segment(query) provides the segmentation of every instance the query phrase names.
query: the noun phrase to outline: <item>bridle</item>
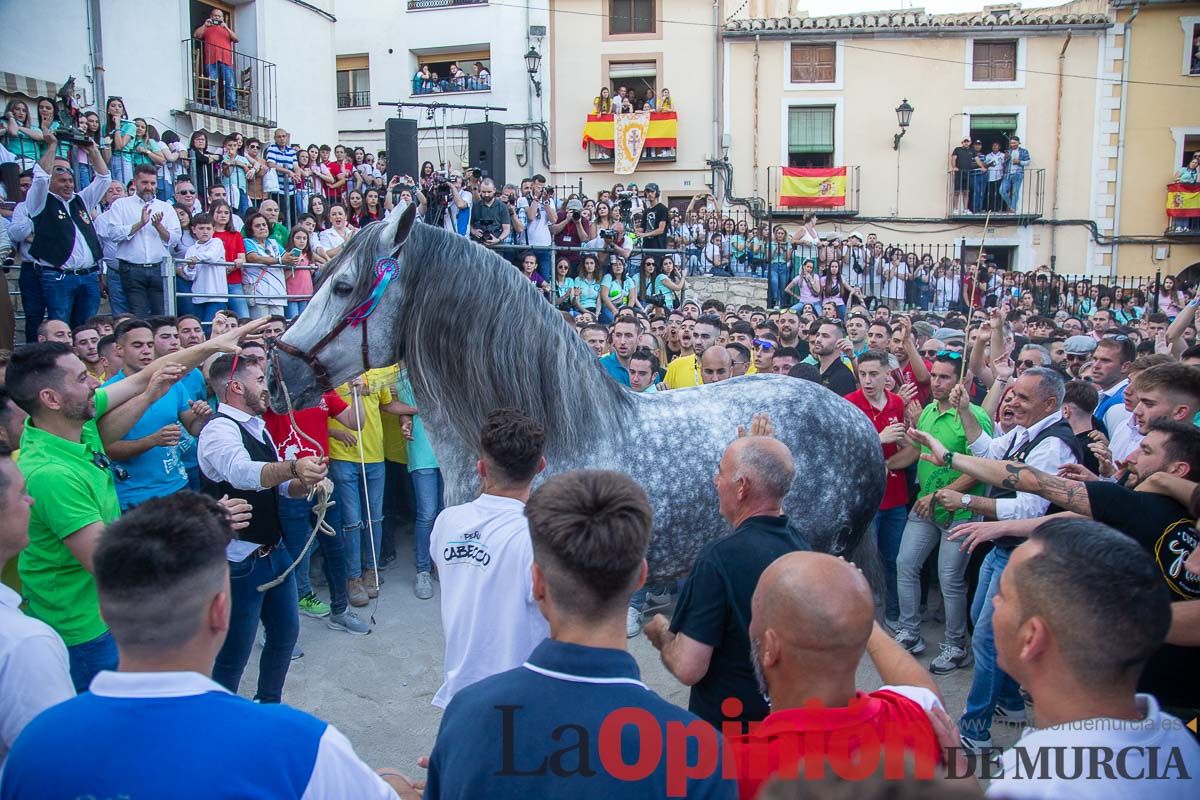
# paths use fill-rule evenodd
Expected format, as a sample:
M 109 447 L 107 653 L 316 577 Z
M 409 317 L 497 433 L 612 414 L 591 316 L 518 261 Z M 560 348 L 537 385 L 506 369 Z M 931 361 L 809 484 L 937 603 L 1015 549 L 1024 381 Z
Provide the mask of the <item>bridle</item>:
M 274 339 L 272 357 L 277 374 L 282 375 L 276 350 L 280 351 L 304 362 L 311 369 L 319 390 L 323 393 L 334 389 L 327 367 L 319 359 L 319 354 L 348 327 L 359 327 L 361 331 L 361 346 L 362 372 L 369 370 L 368 319 L 377 307 L 389 283 L 398 275 L 399 265 L 393 257 L 384 257 L 377 260 L 374 267 L 376 275 L 375 283 L 367 299 L 353 309 L 308 350 L 302 350 L 279 339 Z

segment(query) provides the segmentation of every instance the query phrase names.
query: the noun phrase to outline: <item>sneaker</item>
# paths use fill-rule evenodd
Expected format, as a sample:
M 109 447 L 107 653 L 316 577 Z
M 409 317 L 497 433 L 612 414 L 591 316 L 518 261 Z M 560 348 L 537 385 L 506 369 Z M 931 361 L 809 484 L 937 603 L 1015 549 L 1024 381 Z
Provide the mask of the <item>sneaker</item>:
M 342 631 L 355 635 L 365 635 L 371 632 L 368 624 L 348 608 L 340 614 L 330 614 L 326 624 L 329 629 Z
M 291 655 L 291 660 L 295 661 L 303 657 L 304 653 L 300 646 L 298 642 L 294 646 L 293 651 Z
M 641 611 L 633 607 L 627 608 L 627 638 L 634 638 L 641 632 L 643 616 Z
M 414 585 L 414 593 L 417 598 L 424 600 L 431 599 L 433 595 L 432 575 L 427 571 L 417 573 Z
M 375 570 L 368 569 L 364 569 L 362 573 L 361 580 L 368 598 L 373 599 L 379 596 L 379 587 L 383 582 Z
M 1006 709 L 997 705 L 993 713 L 993 722 L 1021 726 L 1026 725 L 1026 713 L 1024 707 L 1017 709 Z
M 896 633 L 894 638 L 897 643 L 913 655 L 918 655 L 926 650 L 926 645 L 922 637 L 918 634 L 908 630 L 901 629 Z
M 993 742 L 990 736 L 986 738 L 977 738 L 961 735 L 961 747 L 965 750 L 978 754 L 985 749 L 989 749 L 993 747 Z
M 644 603 L 644 608 L 653 608 L 664 607 L 670 604 L 672 600 L 672 595 L 670 591 L 659 594 L 652 591 L 648 591 Z
M 901 630 L 898 619 L 885 619 L 883 625 L 884 629 L 890 634 L 894 636 Z
M 970 652 L 963 648 L 946 642 L 940 642 L 940 653 L 929 663 L 929 669 L 931 673 L 940 675 L 949 673 L 953 671 L 970 665 L 972 660 Z
M 369 598 L 361 578 L 352 578 L 348 580 L 348 600 L 351 606 L 358 607 L 363 607 L 369 604 Z
M 331 611 L 330 606 L 321 602 L 312 592 L 299 599 L 299 609 L 300 613 L 313 618 L 323 618 L 329 615 Z

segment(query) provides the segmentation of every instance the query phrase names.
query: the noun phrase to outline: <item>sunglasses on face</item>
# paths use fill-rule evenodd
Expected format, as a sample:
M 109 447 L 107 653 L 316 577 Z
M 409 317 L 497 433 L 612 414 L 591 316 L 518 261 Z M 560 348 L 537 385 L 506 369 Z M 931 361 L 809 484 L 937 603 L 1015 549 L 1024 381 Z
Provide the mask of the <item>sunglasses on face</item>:
M 1032 368 L 1039 365 L 1032 360 L 1026 359 L 1016 362 L 1021 366 L 1025 368 Z
M 181 189 L 176 191 L 177 194 L 186 195 L 194 195 L 197 193 L 195 189 Z
M 1089 356 L 1084 354 L 1073 354 L 1067 353 L 1064 358 L 1069 361 L 1076 361 L 1083 362 L 1088 360 Z

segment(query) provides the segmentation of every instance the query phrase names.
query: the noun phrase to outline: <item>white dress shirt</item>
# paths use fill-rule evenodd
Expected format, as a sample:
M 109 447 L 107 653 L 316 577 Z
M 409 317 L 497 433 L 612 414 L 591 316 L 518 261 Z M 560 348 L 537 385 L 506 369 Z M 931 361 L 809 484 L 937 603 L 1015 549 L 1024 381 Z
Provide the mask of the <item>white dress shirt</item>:
M 70 676 L 67 649 L 58 634 L 46 624 L 22 613 L 19 609 L 21 598 L 7 586 L 0 584 L 0 767 L 4 763 L 16 738 L 31 720 L 46 709 L 75 696 L 74 686 Z
M 397 795 L 373 770 L 358 757 L 348 739 L 335 727 L 327 724 L 319 744 L 310 778 L 301 796 L 302 800 L 317 800 L 321 798 L 363 798 L 367 800 L 396 800 Z M 97 697 L 145 699 L 157 703 L 214 693 L 230 694 L 228 690 L 205 676 L 195 672 L 157 672 L 149 673 L 102 671 L 92 681 L 88 690 Z M 237 753 L 233 757 L 244 758 L 247 754 Z
M 171 205 L 155 198 L 148 203 L 136 196 L 127 196 L 114 201 L 108 210 L 97 219 L 98 229 L 102 237 L 114 243 L 116 258 L 135 264 L 157 264 L 170 257 L 171 248 L 179 241 L 182 233 L 178 217 Z M 152 213 L 163 213 L 161 222 L 168 232 L 168 240 L 164 242 L 155 226 L 149 223 L 136 231 L 132 230 L 141 222 L 143 209 L 148 204 Z
M 1041 431 L 1062 419 L 1061 411 L 1056 411 L 1027 429 L 1018 425 L 1002 436 L 993 439 L 985 430 L 970 446 L 971 454 L 978 457 L 1000 460 L 1013 453 L 1035 438 Z M 1061 464 L 1077 462 L 1070 448 L 1058 438 L 1046 438 L 1030 451 L 1024 464 L 1055 476 Z M 996 519 L 1001 520 L 1028 519 L 1045 515 L 1050 505 L 1050 501 L 1034 494 L 1018 492 L 1014 498 L 996 498 Z
M 69 203 L 75 195 L 65 201 L 49 191 L 50 176 L 36 163 L 33 169 L 33 182 L 28 191 L 24 203 L 24 212 L 20 217 L 14 212 L 10 236 L 14 242 L 26 240 L 33 232 L 33 219 L 43 212 L 47 203 L 58 203 L 65 214 L 70 215 Z M 96 262 L 76 221 L 76 234 L 71 254 L 61 268 L 68 270 L 80 270 L 95 266 Z M 89 215 L 106 193 L 111 182 L 110 176 L 97 174 L 89 185 L 79 194 Z M 99 219 L 92 221 L 96 232 L 100 236 Z M 175 222 L 178 228 L 178 218 Z
M 1144 436 L 1140 433 L 1136 419 L 1130 414 L 1125 420 L 1114 429 L 1110 429 L 1110 451 L 1115 464 L 1127 460 L 1131 454 L 1137 450 Z
M 1120 402 L 1113 405 L 1106 411 L 1102 420 L 1107 430 L 1110 440 L 1116 430 L 1126 421 L 1131 417 L 1131 412 L 1125 408 L 1124 403 Z M 1125 378 L 1108 389 L 1099 391 L 1101 401 L 1122 391 L 1129 383 L 1129 379 Z
M 253 461 L 242 440 L 240 430 L 241 426 L 256 439 L 275 448 L 261 416 L 254 416 L 221 402 L 216 411 L 230 418 L 213 417 L 203 428 L 198 438 L 197 451 L 198 462 L 204 474 L 214 481 L 224 481 L 238 489 L 249 491 L 262 491 L 266 488 L 261 484 L 261 473 L 265 462 Z M 285 481 L 276 488 L 285 497 L 290 481 Z

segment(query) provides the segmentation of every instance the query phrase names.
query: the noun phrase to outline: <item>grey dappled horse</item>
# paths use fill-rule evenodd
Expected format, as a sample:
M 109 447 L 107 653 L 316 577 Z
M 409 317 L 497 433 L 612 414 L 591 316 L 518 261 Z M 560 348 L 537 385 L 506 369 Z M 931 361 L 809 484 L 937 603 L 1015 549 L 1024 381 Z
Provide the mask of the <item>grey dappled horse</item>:
M 283 337 L 268 372 L 273 406 L 282 411 L 286 406 L 281 377 L 296 408 L 317 404 L 322 391 L 350 380 L 368 369 L 406 360 L 415 400 L 444 475 L 447 505 L 470 501 L 479 493 L 475 466 L 479 431 L 486 414 L 499 407 L 519 407 L 546 427 L 548 474 L 586 467 L 625 471 L 645 489 L 654 511 L 654 529 L 648 554 L 652 579 L 685 575 L 702 545 L 730 532 L 720 514 L 713 479 L 723 450 L 756 411 L 770 414 L 777 437 L 793 451 L 798 476 L 785 501 L 785 511 L 817 549 L 851 557 L 879 504 L 884 487 L 884 469 L 878 437 L 865 415 L 833 393 L 809 381 L 768 375 L 735 378 L 718 384 L 647 395 L 633 394 L 608 376 L 573 329 L 517 268 L 480 245 L 416 220 L 411 207 L 360 231 L 326 269 L 309 306 Z M 395 258 L 396 276 L 379 291 L 376 268 L 381 258 Z M 380 300 L 362 323 L 347 323 L 348 316 L 374 293 Z M 867 536 L 863 551 L 875 551 Z

